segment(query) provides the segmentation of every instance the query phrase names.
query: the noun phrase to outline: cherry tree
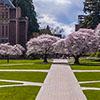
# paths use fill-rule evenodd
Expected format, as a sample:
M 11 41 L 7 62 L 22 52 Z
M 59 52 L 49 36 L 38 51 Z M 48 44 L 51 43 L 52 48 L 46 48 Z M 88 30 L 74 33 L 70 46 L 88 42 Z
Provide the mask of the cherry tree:
M 99 53 L 100 55 L 100 24 L 98 24 L 95 30 L 95 34 L 98 38 L 98 50 L 96 54 L 99 58 L 100 57 Z
M 54 36 L 48 35 L 41 35 L 36 38 L 33 38 L 28 41 L 27 44 L 27 53 L 25 54 L 29 55 L 34 53 L 37 54 L 41 54 L 45 57 L 42 58 L 44 58 L 44 62 L 47 63 L 48 62 L 47 59 L 48 54 L 52 53 L 53 49 L 53 44 L 56 42 L 58 42 L 56 41 L 60 39 Z
M 78 31 L 83 33 L 84 35 L 85 33 L 88 34 L 86 33 L 93 35 L 94 35 L 94 30 L 92 29 L 80 28 Z
M 13 46 L 8 43 L 2 44 L 4 43 L 0 44 L 0 55 L 5 56 L 7 56 L 7 62 L 9 63 L 10 56 L 17 56 L 22 55 L 24 50 L 26 50 L 19 44 L 17 44 Z
M 95 30 L 95 34 L 98 38 L 99 46 L 100 49 L 100 23 Z
M 100 38 L 100 25 L 99 23 L 95 30 L 95 35 L 99 36 Z
M 61 39 L 59 40 L 55 43 L 53 45 L 53 52 L 58 55 L 58 54 L 63 55 L 61 56 L 65 58 L 65 55 L 69 53 L 67 53 L 66 45 L 66 41 L 65 40 L 67 39 Z
M 61 39 L 59 40 L 53 44 L 54 49 L 53 50 L 55 53 L 66 54 L 66 50 L 64 49 L 66 44 L 65 43 L 65 39 Z
M 23 55 L 23 51 L 25 51 L 25 48 L 20 45 L 21 44 L 17 44 L 13 46 L 12 47 L 9 51 L 9 55 L 16 56 L 18 56 Z
M 13 48 L 12 47 L 9 43 L 2 44 L 4 43 L 0 44 L 0 55 L 1 55 L 5 57 L 6 55 L 7 59 L 8 64 L 9 62 L 9 50 Z
M 96 52 L 97 48 L 97 42 L 98 44 L 97 39 L 97 37 L 95 35 L 93 30 L 87 29 L 80 29 L 80 30 L 73 33 L 69 35 L 66 39 L 66 48 L 69 54 L 74 57 L 76 65 L 77 64 L 79 64 L 79 58 L 82 56 L 86 55 L 87 53 Z

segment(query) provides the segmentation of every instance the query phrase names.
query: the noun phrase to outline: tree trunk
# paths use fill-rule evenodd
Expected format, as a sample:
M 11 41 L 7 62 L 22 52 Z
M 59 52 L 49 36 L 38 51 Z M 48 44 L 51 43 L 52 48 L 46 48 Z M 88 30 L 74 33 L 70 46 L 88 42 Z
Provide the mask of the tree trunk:
M 7 63 L 9 63 L 10 57 L 8 54 L 7 59 Z
M 79 57 L 74 57 L 75 61 L 74 64 L 80 64 L 79 59 Z
M 47 63 L 48 63 L 47 58 L 47 54 L 44 54 L 44 61 L 42 62 Z

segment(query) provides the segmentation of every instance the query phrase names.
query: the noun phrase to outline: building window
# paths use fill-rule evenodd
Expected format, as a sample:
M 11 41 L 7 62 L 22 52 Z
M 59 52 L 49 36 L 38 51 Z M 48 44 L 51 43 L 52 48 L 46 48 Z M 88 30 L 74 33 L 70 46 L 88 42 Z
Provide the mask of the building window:
M 0 26 L 0 37 L 1 35 L 1 24 Z
M 4 12 L 2 12 L 2 18 L 4 18 Z
M 6 28 L 5 35 L 7 38 L 8 34 L 8 26 L 4 27 Z
M 4 24 L 2 27 L 2 37 L 4 37 Z
M 8 12 L 6 12 L 6 18 L 8 18 Z
M 0 11 L 0 19 L 2 19 L 2 13 Z

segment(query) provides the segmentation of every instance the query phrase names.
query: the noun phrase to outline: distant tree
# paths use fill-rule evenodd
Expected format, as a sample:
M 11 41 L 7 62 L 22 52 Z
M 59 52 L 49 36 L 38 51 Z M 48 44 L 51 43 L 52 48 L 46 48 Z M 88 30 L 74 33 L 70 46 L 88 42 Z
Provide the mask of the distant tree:
M 39 24 L 37 22 L 36 15 L 37 17 L 33 3 L 33 1 L 31 0 L 13 0 L 13 4 L 16 6 L 19 6 L 21 8 L 22 12 L 22 16 L 25 17 L 27 16 L 29 18 L 29 22 L 28 33 L 28 38 L 30 38 L 31 37 L 33 32 L 38 32 L 39 28 Z
M 42 34 L 40 35 L 45 34 L 52 35 L 51 29 L 50 28 L 48 24 L 47 27 L 44 29 L 40 29 L 39 34 Z
M 9 63 L 10 57 L 11 56 L 18 56 L 22 55 L 24 50 L 25 50 L 21 45 L 17 44 L 13 46 L 8 43 L 4 43 L 6 44 L 0 44 L 0 55 L 4 56 L 5 57 L 6 55 L 7 59 L 7 63 Z
M 64 30 L 64 29 L 59 27 L 59 26 L 56 27 L 51 29 L 53 34 L 60 34 L 65 31 Z
M 84 21 L 79 22 L 81 28 L 86 28 L 90 29 L 92 24 L 92 16 L 90 15 L 88 15 L 84 17 Z
M 34 38 L 29 41 L 28 40 L 27 47 L 27 53 L 25 54 L 29 55 L 33 53 L 38 54 L 42 54 L 44 61 L 44 63 L 47 63 L 48 61 L 47 62 L 48 54 L 51 54 L 53 49 L 53 43 L 54 45 L 55 41 L 56 43 L 59 38 L 53 36 L 47 35 L 42 35 L 36 38 Z

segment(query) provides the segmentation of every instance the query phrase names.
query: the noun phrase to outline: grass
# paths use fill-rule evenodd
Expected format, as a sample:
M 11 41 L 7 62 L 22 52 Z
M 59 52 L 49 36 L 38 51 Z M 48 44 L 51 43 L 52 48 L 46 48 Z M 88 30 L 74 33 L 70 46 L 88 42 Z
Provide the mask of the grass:
M 100 73 L 98 72 L 92 72 L 94 73 L 90 72 L 86 72 L 82 73 L 75 73 L 76 78 L 77 76 L 78 81 L 93 81 L 100 80 Z
M 38 92 L 39 92 L 40 88 L 41 87 L 31 86 L 23 86 L 21 87 L 12 87 L 0 88 L 0 100 L 35 100 L 36 97 Z M 43 69 L 50 69 L 51 65 L 51 62 L 50 62 L 47 64 L 42 63 L 42 60 L 10 60 L 10 62 L 8 65 L 6 60 L 0 60 L 0 69 L 31 69 L 29 70 L 36 69 L 40 70 Z M 47 74 L 48 73 L 38 72 L 0 72 L 0 79 L 12 80 L 25 81 L 32 82 L 36 82 L 43 83 L 45 78 Z M 0 85 L 6 85 L 15 84 L 17 83 L 4 82 L 0 82 Z M 23 65 L 18 65 L 21 64 Z
M 90 83 L 80 84 L 80 86 L 85 87 L 93 87 L 100 88 L 100 83 L 98 82 L 96 83 Z
M 100 66 L 100 60 L 96 59 L 90 59 L 86 58 L 88 59 L 84 58 L 80 58 L 81 65 L 82 64 L 86 64 L 91 66 L 92 65 Z
M 15 65 L 11 66 L 13 65 L 6 66 L 2 65 L 4 66 L 0 66 L 0 69 L 39 69 L 37 70 L 45 69 L 43 70 L 47 69 L 50 69 L 51 64 L 37 64 L 29 65 L 31 64 L 27 65 L 23 64 L 25 65 Z
M 0 69 L 50 69 L 51 63 L 52 62 L 50 62 L 46 64 L 42 63 L 42 60 L 10 60 L 10 63 L 8 64 L 7 65 L 6 60 L 0 60 Z M 18 64 L 24 64 L 22 65 L 17 65 Z M 15 65 L 11 65 L 11 64 L 15 64 Z
M 46 78 L 47 73 L 37 72 L 0 72 L 0 79 L 14 80 L 26 81 L 35 82 L 44 82 L 45 76 Z
M 42 61 L 43 60 L 11 60 L 10 59 L 9 64 L 11 64 L 14 63 L 12 64 L 19 63 L 38 63 Z M 7 60 L 0 60 L 0 64 L 7 64 Z
M 21 84 L 21 83 L 9 82 L 4 82 L 0 81 L 0 85 L 10 85 L 17 84 Z
M 100 70 L 100 66 L 96 66 L 92 65 L 91 66 L 85 65 L 71 65 L 71 68 L 74 70 Z
M 35 100 L 37 94 L 40 89 L 40 87 L 26 86 L 24 87 L 14 87 L 10 88 L 12 87 L 8 88 L 0 88 L 0 100 Z
M 83 91 L 87 98 L 87 100 L 100 100 L 100 91 L 92 90 L 94 91 L 90 90 L 86 90 L 84 91 Z
M 15 64 L 20 63 L 42 63 L 44 61 L 40 59 L 35 59 L 37 60 L 11 60 L 10 59 L 9 64 L 14 64 L 17 63 Z M 8 60 L 0 60 L 0 64 L 8 64 L 7 61 Z M 49 61 L 50 63 L 50 60 Z
M 80 59 L 80 65 L 72 64 L 70 64 L 72 69 L 75 70 L 100 70 L 100 61 L 93 60 L 87 59 Z

